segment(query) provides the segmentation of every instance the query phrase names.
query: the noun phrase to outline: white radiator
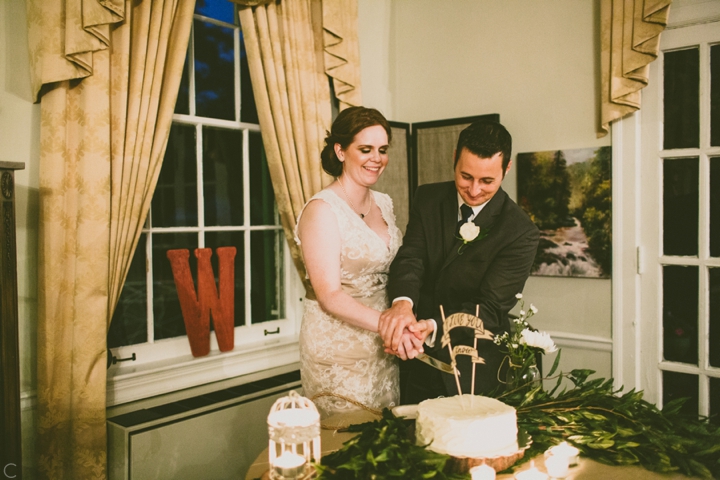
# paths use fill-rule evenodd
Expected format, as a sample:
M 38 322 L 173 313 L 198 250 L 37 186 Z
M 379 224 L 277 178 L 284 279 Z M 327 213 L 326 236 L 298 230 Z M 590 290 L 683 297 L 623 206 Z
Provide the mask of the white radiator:
M 108 462 L 109 480 L 223 480 L 227 479 L 244 480 L 248 467 L 268 445 L 267 416 L 274 401 L 292 389 L 300 390 L 299 372 L 296 371 L 239 386 L 151 408 L 136 411 L 108 419 Z

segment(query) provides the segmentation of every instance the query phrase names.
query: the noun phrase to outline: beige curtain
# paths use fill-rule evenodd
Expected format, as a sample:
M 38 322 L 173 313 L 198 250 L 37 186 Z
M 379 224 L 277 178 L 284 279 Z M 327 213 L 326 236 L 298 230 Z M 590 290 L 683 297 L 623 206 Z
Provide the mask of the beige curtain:
M 324 137 L 331 124 L 330 90 L 327 75 L 331 75 L 322 57 L 328 58 L 328 47 L 322 48 L 324 34 L 320 27 L 328 16 L 323 11 L 331 2 L 319 2 L 311 0 L 283 0 L 253 7 L 249 6 L 242 7 L 239 14 L 248 56 L 248 60 L 264 145 L 282 224 L 295 264 L 303 280 L 305 272 L 299 249 L 292 238 L 298 216 L 305 202 L 332 180 L 321 170 L 320 157 Z M 332 48 L 338 51 L 343 50 L 348 58 L 341 67 L 337 61 L 331 70 L 337 73 L 342 94 L 341 107 L 360 104 L 358 48 L 356 26 L 344 38 L 355 38 L 349 46 L 339 47 L 340 37 L 336 35 Z M 337 21 L 345 27 L 356 24 L 356 9 L 343 14 L 352 16 Z
M 41 97 L 40 192 L 38 351 L 38 477 L 50 479 L 106 479 L 106 331 L 146 214 L 163 156 L 189 36 L 194 1 L 158 0 L 137 2 L 133 0 L 28 0 L 28 24 L 34 93 Z
M 604 136 L 609 132 L 609 123 L 640 109 L 640 90 L 648 84 L 649 64 L 657 58 L 661 32 L 666 28 L 671 0 L 601 0 L 601 116 L 598 137 Z

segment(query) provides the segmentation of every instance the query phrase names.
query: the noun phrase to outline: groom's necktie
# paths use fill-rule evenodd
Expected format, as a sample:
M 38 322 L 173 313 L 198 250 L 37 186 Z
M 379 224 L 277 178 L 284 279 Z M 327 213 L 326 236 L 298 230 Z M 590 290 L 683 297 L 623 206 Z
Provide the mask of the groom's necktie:
M 458 223 L 456 229 L 456 233 L 460 234 L 459 232 L 461 225 L 467 222 L 473 214 L 473 209 L 469 206 L 464 203 L 460 207 L 461 219 Z

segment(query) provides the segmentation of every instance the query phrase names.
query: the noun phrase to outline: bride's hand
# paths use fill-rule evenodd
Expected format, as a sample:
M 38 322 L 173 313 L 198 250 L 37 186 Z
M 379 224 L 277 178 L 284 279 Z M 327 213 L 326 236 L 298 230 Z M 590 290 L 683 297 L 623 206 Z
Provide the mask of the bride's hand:
M 386 353 L 395 355 L 404 360 L 413 359 L 415 358 L 424 351 L 423 344 L 424 339 L 428 334 L 423 332 L 429 327 L 421 326 L 418 333 L 411 332 L 407 329 L 404 330 L 397 350 L 393 350 L 389 348 L 385 348 Z

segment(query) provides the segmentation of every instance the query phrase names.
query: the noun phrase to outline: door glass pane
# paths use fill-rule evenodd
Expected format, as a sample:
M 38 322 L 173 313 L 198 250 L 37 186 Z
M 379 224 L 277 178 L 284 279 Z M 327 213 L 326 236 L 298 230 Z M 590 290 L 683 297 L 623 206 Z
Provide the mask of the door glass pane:
M 131 262 L 127 278 L 122 290 L 117 306 L 113 315 L 107 338 L 108 346 L 112 348 L 147 342 L 147 313 L 146 309 L 147 303 L 147 281 L 145 265 L 146 251 L 146 235 L 142 234 Z
M 237 249 L 234 265 L 234 326 L 245 326 L 245 289 L 244 252 L 244 232 L 240 231 L 233 232 L 207 232 L 205 235 L 205 247 L 213 249 L 212 263 L 217 283 L 219 270 L 218 267 L 218 258 L 215 252 L 218 247 L 233 246 Z
M 692 158 L 672 159 L 665 159 L 663 165 L 663 249 L 665 255 L 687 255 L 698 256 L 698 176 L 699 162 L 697 157 Z
M 699 47 L 664 53 L 664 149 L 699 147 Z
M 282 257 L 284 237 L 282 230 L 273 230 L 269 231 L 251 231 L 251 290 L 252 322 L 256 323 L 280 318 L 284 315 L 282 298 L 284 297 L 282 286 Z
M 232 130 L 210 127 L 203 127 L 203 175 L 205 226 L 216 226 L 243 225 L 243 179 L 242 156 L 242 132 L 238 130 Z
M 711 422 L 716 425 L 720 425 L 720 378 L 710 378 L 710 412 Z
M 192 278 L 196 283 L 197 275 L 197 262 L 193 251 L 198 246 L 196 233 L 154 233 L 152 238 L 153 244 L 152 250 L 153 278 L 153 301 L 154 323 L 154 336 L 155 340 L 186 335 L 186 331 L 170 262 L 167 256 L 167 251 L 171 249 L 189 249 L 189 262 Z
M 275 207 L 274 192 L 270 177 L 266 158 L 264 152 L 260 133 L 250 132 L 250 150 L 249 154 L 250 172 L 250 203 L 251 221 L 252 225 L 277 225 L 278 221 L 276 217 Z
M 720 367 L 720 268 L 710 268 L 709 271 L 709 362 L 712 367 Z
M 709 159 L 710 163 L 710 222 L 709 226 L 710 234 L 710 255 L 714 257 L 720 257 L 720 157 L 713 157 Z
M 234 36 L 232 28 L 222 27 L 206 22 L 195 20 L 194 25 L 195 79 L 196 93 L 196 111 L 199 116 L 230 120 L 235 120 L 234 61 Z
M 711 117 L 711 146 L 720 146 L 720 44 L 711 47 L 711 107 L 710 111 Z
M 663 355 L 666 360 L 694 364 L 698 363 L 698 267 L 672 266 L 663 266 L 663 324 L 664 342 Z
M 157 227 L 173 227 L 197 225 L 197 183 L 196 142 L 195 127 L 173 123 L 171 128 L 166 151 L 156 189 L 153 195 L 152 204 L 152 226 Z
M 667 405 L 671 401 L 680 398 L 687 398 L 680 412 L 690 415 L 698 416 L 699 411 L 699 389 L 698 376 L 694 375 L 667 371 L 663 371 L 663 405 Z

